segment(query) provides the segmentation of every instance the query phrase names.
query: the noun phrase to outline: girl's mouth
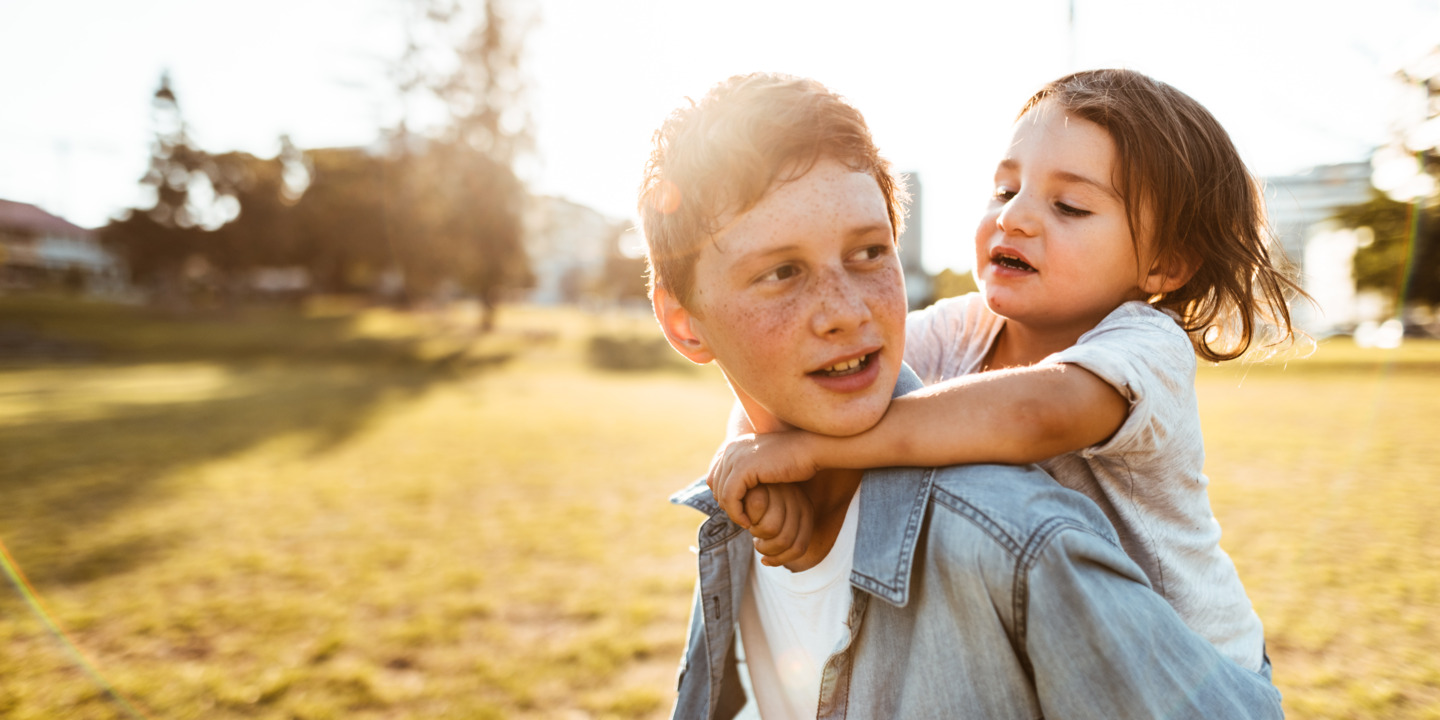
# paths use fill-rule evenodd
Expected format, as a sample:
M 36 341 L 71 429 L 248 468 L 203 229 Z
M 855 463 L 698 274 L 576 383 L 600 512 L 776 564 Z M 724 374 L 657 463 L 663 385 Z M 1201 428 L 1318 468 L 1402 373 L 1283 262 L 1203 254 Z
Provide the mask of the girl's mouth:
M 865 370 L 876 355 L 872 352 L 861 357 L 837 363 L 831 366 L 815 371 L 809 374 L 827 377 L 842 377 L 856 374 Z
M 1036 269 L 1023 260 L 1018 257 L 1002 253 L 999 253 L 991 258 L 991 262 L 997 265 L 1016 270 L 1028 272 L 1036 272 Z

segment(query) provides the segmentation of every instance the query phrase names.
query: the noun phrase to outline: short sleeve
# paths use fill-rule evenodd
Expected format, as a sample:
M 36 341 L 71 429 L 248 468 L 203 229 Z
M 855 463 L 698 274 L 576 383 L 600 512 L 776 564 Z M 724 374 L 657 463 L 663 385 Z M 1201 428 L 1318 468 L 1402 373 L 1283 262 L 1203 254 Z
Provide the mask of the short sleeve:
M 986 309 L 983 299 L 976 292 L 962 296 L 943 299 L 924 309 L 911 312 L 907 318 L 905 360 L 927 386 L 931 384 L 976 371 L 1000 326 L 1000 320 Z
M 904 352 L 904 360 L 927 385 L 937 382 L 941 374 L 942 362 L 948 346 L 946 339 L 950 323 L 947 319 L 946 300 L 942 300 L 926 308 L 909 313 L 906 320 L 906 336 Z
M 1161 448 L 1170 433 L 1186 427 L 1197 411 L 1194 397 L 1195 355 L 1188 337 L 1171 316 L 1142 303 L 1132 302 L 1119 307 L 1093 329 L 1081 336 L 1075 345 L 1046 357 L 1041 363 L 1065 363 L 1079 366 L 1101 378 L 1117 390 L 1129 402 L 1129 413 L 1121 427 L 1106 443 L 1079 451 L 1083 457 Z

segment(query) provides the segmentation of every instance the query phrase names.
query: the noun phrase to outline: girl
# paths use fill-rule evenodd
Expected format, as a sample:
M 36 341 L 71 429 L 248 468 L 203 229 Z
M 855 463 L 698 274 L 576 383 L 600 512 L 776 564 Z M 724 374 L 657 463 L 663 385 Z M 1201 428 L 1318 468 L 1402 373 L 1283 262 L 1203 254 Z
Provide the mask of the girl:
M 1255 342 L 1294 338 L 1285 294 L 1300 291 L 1272 262 L 1260 190 L 1215 118 L 1191 97 L 1137 72 L 1101 69 L 1069 75 L 1043 87 L 1021 109 L 1009 145 L 995 172 L 993 197 L 975 235 L 977 294 L 942 301 L 908 318 L 905 359 L 929 387 L 894 401 L 879 424 L 848 439 L 793 432 L 746 436 L 727 446 L 711 470 L 711 487 L 731 518 L 748 527 L 740 501 L 756 483 L 805 481 L 821 469 L 1038 462 L 1061 484 L 1091 497 L 1110 517 L 1124 548 L 1187 624 L 1244 668 L 1263 670 L 1263 632 L 1230 559 L 1219 546 L 1220 530 L 1210 510 L 1194 382 L 1196 355 L 1215 362 L 1237 358 Z M 842 376 L 864 365 L 851 363 L 821 371 Z

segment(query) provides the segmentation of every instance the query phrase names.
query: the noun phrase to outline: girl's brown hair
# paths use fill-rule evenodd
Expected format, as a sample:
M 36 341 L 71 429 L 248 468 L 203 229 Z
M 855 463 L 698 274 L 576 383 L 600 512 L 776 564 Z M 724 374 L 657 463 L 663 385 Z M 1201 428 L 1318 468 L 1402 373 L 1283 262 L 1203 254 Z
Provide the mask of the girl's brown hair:
M 1115 186 L 1123 198 L 1133 239 L 1151 237 L 1156 265 L 1195 268 L 1193 276 L 1180 289 L 1151 299 L 1151 305 L 1175 312 L 1201 358 L 1216 362 L 1238 358 L 1257 340 L 1268 346 L 1295 338 L 1286 295 L 1305 295 L 1288 274 L 1288 266 L 1268 224 L 1260 186 L 1242 162 L 1228 134 L 1200 103 L 1169 85 L 1131 70 L 1106 69 L 1074 73 L 1049 83 L 1027 101 L 1019 117 L 1048 100 L 1066 112 L 1104 127 L 1114 142 L 1117 156 Z

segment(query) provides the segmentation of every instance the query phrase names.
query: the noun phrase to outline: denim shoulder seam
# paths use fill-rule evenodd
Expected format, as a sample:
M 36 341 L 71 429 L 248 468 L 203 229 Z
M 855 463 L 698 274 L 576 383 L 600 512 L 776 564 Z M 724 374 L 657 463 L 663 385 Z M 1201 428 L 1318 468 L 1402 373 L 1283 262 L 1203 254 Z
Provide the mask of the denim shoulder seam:
M 1033 566 L 1054 538 L 1064 531 L 1071 530 L 1102 539 L 1113 545 L 1114 543 L 1087 526 L 1070 517 L 1054 516 L 1044 521 L 1031 535 L 1023 550 L 1016 559 L 1012 584 L 1013 600 L 1014 631 L 1013 640 L 1016 644 L 1017 653 L 1028 675 L 1033 678 L 1033 669 L 1026 648 L 1028 629 L 1028 578 Z
M 1020 556 L 1023 550 L 1022 546 L 981 510 L 962 498 L 937 485 L 932 493 L 936 503 L 968 519 L 1014 556 Z

